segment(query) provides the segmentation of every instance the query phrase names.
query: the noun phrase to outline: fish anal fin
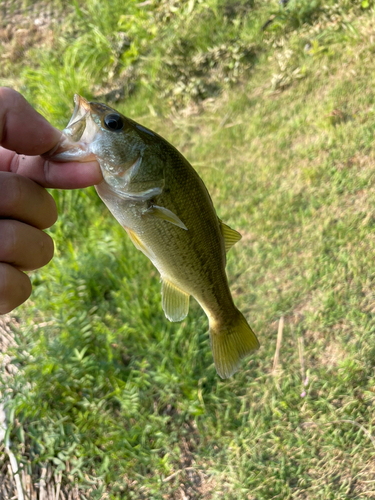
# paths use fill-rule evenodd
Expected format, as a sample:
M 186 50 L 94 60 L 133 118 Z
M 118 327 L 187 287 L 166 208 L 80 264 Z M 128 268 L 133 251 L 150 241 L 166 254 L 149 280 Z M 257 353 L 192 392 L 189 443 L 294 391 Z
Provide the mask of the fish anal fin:
M 224 379 L 231 377 L 238 369 L 241 359 L 254 350 L 259 349 L 259 343 L 257 338 L 248 324 L 241 312 L 236 309 L 234 314 L 228 323 L 214 322 L 216 321 L 210 317 L 210 336 L 211 344 L 216 370 L 219 376 Z
M 189 295 L 177 287 L 165 278 L 162 278 L 162 286 L 161 290 L 162 298 L 162 307 L 166 317 L 169 321 L 176 322 L 181 321 L 187 316 L 189 308 Z
M 166 208 L 155 205 L 151 205 L 143 214 L 144 215 L 153 216 L 171 223 L 187 231 L 187 228 L 183 222 L 179 218 L 179 217 L 170 210 Z
M 224 239 L 225 245 L 225 251 L 228 252 L 231 247 L 242 238 L 241 234 L 235 230 L 234 230 L 224 223 L 219 219 L 220 226 L 222 234 Z
M 125 229 L 127 232 L 131 240 L 136 248 L 141 251 L 142 251 L 151 261 L 154 256 L 152 251 L 143 243 L 139 237 L 134 231 L 130 229 L 125 227 Z

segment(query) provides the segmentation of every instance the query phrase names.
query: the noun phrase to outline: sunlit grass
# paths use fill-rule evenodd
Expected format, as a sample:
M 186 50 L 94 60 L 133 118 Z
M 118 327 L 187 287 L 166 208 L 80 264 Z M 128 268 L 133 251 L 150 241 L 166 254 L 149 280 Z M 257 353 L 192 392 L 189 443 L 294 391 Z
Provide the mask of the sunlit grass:
M 90 3 L 72 8 L 69 19 L 77 19 L 77 36 L 61 31 L 61 39 L 16 74 L 20 87 L 54 124 L 63 128 L 72 111 L 72 93 L 79 92 L 92 99 L 100 83 L 112 86 L 115 76 L 135 65 L 136 91 L 112 106 L 160 133 L 180 149 L 203 177 L 220 217 L 243 234 L 243 239 L 228 254 L 228 275 L 235 302 L 245 314 L 261 341 L 261 349 L 243 362 L 242 370 L 226 382 L 216 376 L 208 339 L 206 316 L 193 300 L 188 318 L 180 324 L 169 324 L 161 310 L 159 274 L 134 246 L 91 189 L 71 192 L 53 191 L 61 217 L 50 231 L 56 245 L 56 258 L 45 268 L 33 274 L 34 292 L 30 301 L 17 311 L 21 324 L 15 335 L 18 345 L 15 361 L 20 368 L 8 404 L 13 441 L 29 465 L 51 462 L 64 472 L 64 485 L 75 481 L 83 488 L 95 482 L 89 498 L 100 498 L 107 491 L 111 498 L 181 498 L 181 487 L 192 498 L 250 500 L 374 498 L 374 447 L 371 434 L 374 419 L 374 292 L 375 267 L 373 142 L 375 129 L 374 97 L 371 83 L 375 67 L 370 33 L 373 14 L 356 2 L 290 2 L 289 12 L 276 5 L 239 2 L 232 16 L 232 2 L 187 2 L 186 10 L 173 10 L 176 2 L 156 2 L 139 8 L 135 3 Z M 254 45 L 254 57 L 235 82 L 221 85 L 220 94 L 202 102 L 186 91 L 180 100 L 174 94 L 163 53 L 169 49 L 174 65 L 179 60 L 173 50 L 184 39 L 193 55 L 234 39 Z M 125 29 L 135 39 L 133 53 L 115 53 L 113 41 Z M 272 371 L 279 320 L 285 318 L 278 368 Z M 259 30 L 272 13 L 280 13 L 265 33 Z M 195 68 L 178 67 L 196 77 Z M 163 482 L 179 469 L 191 468 Z M 103 75 L 113 71 L 110 85 Z

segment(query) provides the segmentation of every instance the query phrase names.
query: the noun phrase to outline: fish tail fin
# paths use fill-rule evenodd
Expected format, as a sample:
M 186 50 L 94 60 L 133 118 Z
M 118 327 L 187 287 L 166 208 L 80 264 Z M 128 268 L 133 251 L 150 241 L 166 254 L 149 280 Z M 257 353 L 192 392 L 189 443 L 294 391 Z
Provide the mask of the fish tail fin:
M 210 323 L 210 336 L 211 344 L 216 370 L 219 376 L 224 379 L 231 377 L 238 369 L 240 364 L 240 360 L 252 351 L 259 348 L 259 343 L 257 338 L 240 311 L 235 308 L 235 314 L 231 316 L 230 320 L 224 323 L 211 318 Z

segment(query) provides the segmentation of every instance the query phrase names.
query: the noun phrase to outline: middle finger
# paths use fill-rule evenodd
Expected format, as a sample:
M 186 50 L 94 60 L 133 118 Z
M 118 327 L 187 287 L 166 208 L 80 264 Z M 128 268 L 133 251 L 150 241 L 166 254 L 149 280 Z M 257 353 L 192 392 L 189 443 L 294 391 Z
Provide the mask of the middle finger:
M 53 258 L 54 248 L 52 238 L 44 232 L 40 230 L 19 221 L 13 220 L 0 220 L 0 262 L 6 262 L 23 271 L 34 270 L 46 265 Z
M 44 229 L 54 224 L 57 218 L 57 212 L 56 205 L 51 195 L 42 187 L 28 178 L 9 172 L 0 172 L 0 218 L 8 218 L 19 220 L 32 225 L 40 229 Z

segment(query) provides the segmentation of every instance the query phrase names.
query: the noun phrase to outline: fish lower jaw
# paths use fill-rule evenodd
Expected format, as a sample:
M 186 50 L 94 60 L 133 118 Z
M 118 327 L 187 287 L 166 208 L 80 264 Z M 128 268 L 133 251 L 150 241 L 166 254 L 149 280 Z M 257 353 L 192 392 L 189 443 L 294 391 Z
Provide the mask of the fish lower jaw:
M 89 145 L 83 142 L 73 143 L 67 136 L 63 136 L 62 140 L 53 148 L 49 151 L 43 154 L 43 158 L 53 161 L 62 162 L 78 161 L 79 162 L 88 162 L 93 161 L 97 159 L 95 154 L 91 151 Z
M 82 163 L 90 162 L 97 160 L 96 155 L 92 153 L 87 153 L 81 150 L 71 150 L 66 152 L 57 153 L 48 158 L 48 159 L 52 161 L 63 162 L 67 162 L 76 161 Z

